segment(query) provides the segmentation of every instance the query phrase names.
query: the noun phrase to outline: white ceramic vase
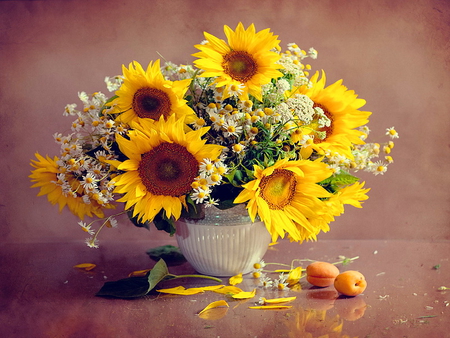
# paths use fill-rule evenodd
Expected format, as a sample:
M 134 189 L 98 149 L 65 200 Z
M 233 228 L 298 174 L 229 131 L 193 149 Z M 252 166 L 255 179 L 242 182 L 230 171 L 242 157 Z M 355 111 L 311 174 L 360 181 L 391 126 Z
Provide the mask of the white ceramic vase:
M 260 261 L 266 252 L 271 241 L 271 237 L 263 222 L 252 222 L 243 204 L 223 211 L 214 207 L 205 208 L 205 219 L 179 219 L 176 223 L 176 238 L 181 251 L 189 263 L 194 267 L 197 272 L 208 275 L 222 277 L 231 276 L 241 273 L 245 274 L 251 272 L 254 264 Z

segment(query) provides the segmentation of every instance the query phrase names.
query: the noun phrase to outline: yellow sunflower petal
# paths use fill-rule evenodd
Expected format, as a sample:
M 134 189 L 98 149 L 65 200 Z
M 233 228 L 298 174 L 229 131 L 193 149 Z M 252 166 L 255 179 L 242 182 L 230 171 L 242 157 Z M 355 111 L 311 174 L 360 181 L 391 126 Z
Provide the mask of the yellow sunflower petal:
M 280 305 L 264 305 L 262 306 L 251 306 L 248 308 L 253 309 L 270 310 L 274 310 L 278 309 L 280 310 L 284 309 L 288 309 L 292 308 L 292 306 Z
M 217 289 L 213 290 L 214 292 L 222 294 L 227 294 L 231 295 L 238 294 L 238 293 L 243 292 L 243 290 L 235 286 L 224 286 L 224 287 Z
M 96 266 L 96 264 L 90 263 L 82 263 L 74 266 L 72 267 L 79 269 L 86 270 L 84 271 L 89 271 L 93 270 Z
M 243 281 L 242 273 L 240 273 L 240 274 L 233 276 L 229 278 L 229 284 L 233 286 L 239 284 Z
M 204 309 L 199 312 L 199 316 L 200 315 L 209 310 L 214 309 L 218 307 L 229 307 L 228 303 L 227 302 L 223 300 L 218 300 L 220 301 L 215 301 L 206 306 Z
M 205 292 L 200 288 L 192 288 L 186 289 L 186 288 L 182 286 L 178 286 L 176 287 L 156 290 L 157 292 L 170 294 L 181 295 L 191 295 L 201 293 Z
M 271 299 L 267 299 L 263 297 L 261 297 L 261 299 L 263 302 L 263 304 L 278 304 L 290 302 L 295 300 L 296 298 L 294 295 L 293 297 L 277 298 Z
M 147 269 L 143 270 L 139 270 L 131 272 L 128 276 L 129 277 L 141 277 L 146 276 L 151 269 Z
M 302 271 L 304 271 L 305 270 L 300 267 L 297 267 L 289 272 L 289 274 L 287 280 L 286 280 L 289 285 L 293 285 L 299 283 L 300 279 L 302 276 Z
M 247 292 L 243 291 L 237 294 L 232 295 L 232 298 L 237 299 L 248 299 L 253 298 L 256 294 L 256 289 L 252 290 L 254 291 Z

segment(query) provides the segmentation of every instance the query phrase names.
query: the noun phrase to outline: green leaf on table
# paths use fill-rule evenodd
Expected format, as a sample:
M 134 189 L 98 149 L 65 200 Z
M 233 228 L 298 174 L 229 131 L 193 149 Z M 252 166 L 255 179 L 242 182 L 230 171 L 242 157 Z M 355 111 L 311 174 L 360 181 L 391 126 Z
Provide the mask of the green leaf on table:
M 130 277 L 116 281 L 106 282 L 95 296 L 122 298 L 135 298 L 142 297 L 148 294 L 151 290 L 155 288 L 157 284 L 163 280 L 174 278 L 169 273 L 166 263 L 161 258 L 155 265 L 146 277 Z
M 148 275 L 148 278 L 149 288 L 147 293 L 151 291 L 157 284 L 163 280 L 173 278 L 171 274 L 169 272 L 166 264 L 164 260 L 160 259 L 155 265 Z
M 147 294 L 149 290 L 149 284 L 147 275 L 144 277 L 131 277 L 123 279 L 116 281 L 105 282 L 102 288 L 97 292 L 96 296 L 108 297 L 123 298 L 136 298 L 141 297 Z
M 187 262 L 185 258 L 178 247 L 171 245 L 165 245 L 157 247 L 150 249 L 146 252 L 152 260 L 157 261 L 162 259 L 169 265 L 178 265 Z

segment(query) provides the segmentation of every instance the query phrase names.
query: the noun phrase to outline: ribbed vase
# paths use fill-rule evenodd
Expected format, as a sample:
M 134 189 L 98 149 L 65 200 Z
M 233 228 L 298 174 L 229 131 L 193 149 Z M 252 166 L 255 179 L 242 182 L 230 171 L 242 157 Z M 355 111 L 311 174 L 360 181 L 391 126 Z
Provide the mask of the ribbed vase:
M 263 222 L 252 222 L 242 205 L 223 211 L 213 207 L 205 209 L 206 215 L 204 219 L 197 220 L 191 219 L 179 219 L 176 223 L 176 238 L 181 251 L 189 263 L 200 273 L 220 277 L 231 276 L 241 273 L 245 274 L 251 272 L 254 264 L 262 259 L 271 241 L 271 237 Z

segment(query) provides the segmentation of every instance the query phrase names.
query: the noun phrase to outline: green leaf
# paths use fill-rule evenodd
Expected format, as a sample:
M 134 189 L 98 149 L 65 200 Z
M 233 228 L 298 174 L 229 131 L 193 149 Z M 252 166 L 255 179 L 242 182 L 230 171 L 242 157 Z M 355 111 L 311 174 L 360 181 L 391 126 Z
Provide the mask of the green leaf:
M 142 227 L 148 229 L 146 230 L 150 230 L 150 223 L 148 222 L 140 222 L 138 217 L 137 216 L 133 217 L 133 209 L 129 209 L 127 212 L 127 215 L 131 222 L 137 227 Z
M 147 253 L 151 259 L 157 261 L 162 259 L 169 265 L 178 265 L 186 262 L 186 260 L 179 248 L 171 245 L 164 245 L 147 250 Z
M 171 275 L 170 276 L 166 263 L 161 258 L 155 265 L 148 275 L 148 279 L 149 287 L 147 293 L 151 291 L 158 283 L 165 279 L 169 279 Z
M 170 234 L 172 236 L 174 235 L 176 230 L 175 225 L 173 220 L 171 219 L 166 218 L 164 211 L 163 211 L 159 213 L 154 217 L 153 222 L 158 230 L 163 230 Z
M 147 294 L 149 290 L 149 282 L 147 277 L 131 277 L 123 279 L 116 281 L 106 282 L 101 289 L 97 292 L 96 296 L 108 297 L 123 298 L 136 298 L 141 297 Z
M 330 192 L 332 193 L 336 192 L 339 188 L 345 185 L 349 185 L 355 183 L 359 181 L 359 178 L 352 175 L 342 170 L 339 174 L 330 176 L 330 177 L 324 180 L 319 183 L 321 185 Z
M 131 277 L 119 280 L 118 281 L 106 282 L 102 288 L 97 292 L 96 296 L 122 298 L 135 298 L 142 297 L 148 294 L 151 290 L 155 288 L 158 283 L 165 279 L 170 279 L 174 278 L 173 275 L 170 275 L 166 264 L 161 258 L 155 265 L 148 275 L 145 277 Z

